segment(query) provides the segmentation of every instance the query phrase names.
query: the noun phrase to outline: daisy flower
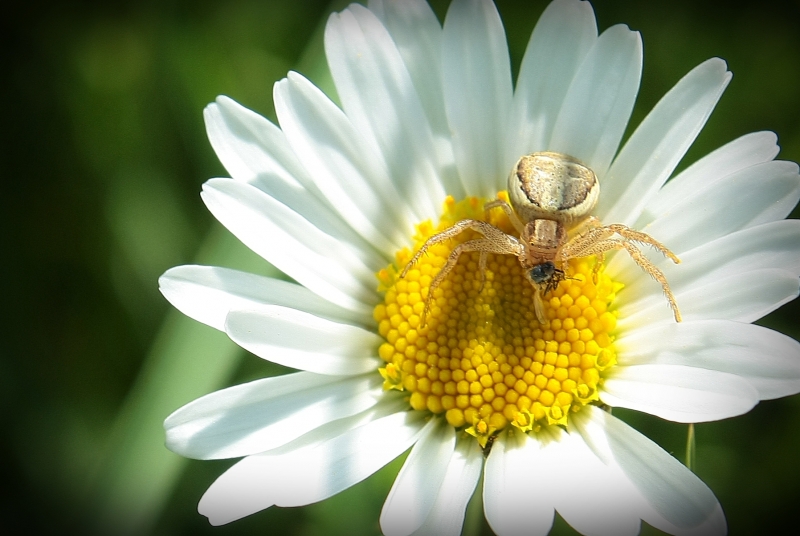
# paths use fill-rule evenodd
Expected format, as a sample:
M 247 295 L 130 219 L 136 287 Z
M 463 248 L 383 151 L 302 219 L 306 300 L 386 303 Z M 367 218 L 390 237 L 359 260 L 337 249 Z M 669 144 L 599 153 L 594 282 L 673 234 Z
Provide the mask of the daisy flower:
M 546 8 L 532 34 L 514 87 L 503 26 L 495 6 L 488 0 L 453 0 L 442 26 L 424 1 L 371 0 L 330 16 L 324 44 L 341 108 L 301 75 L 293 72 L 273 87 L 279 127 L 223 96 L 205 109 L 210 143 L 232 178 L 213 178 L 204 185 L 202 198 L 213 215 L 246 245 L 296 281 L 288 282 L 217 267 L 181 265 L 160 278 L 162 294 L 183 313 L 220 331 L 257 356 L 299 371 L 213 392 L 177 410 L 164 421 L 170 450 L 197 459 L 241 458 L 206 491 L 198 508 L 214 524 L 224 524 L 272 506 L 301 506 L 320 501 L 354 485 L 410 449 L 379 516 L 385 534 L 460 534 L 468 501 L 481 484 L 485 516 L 496 534 L 547 534 L 557 513 L 582 534 L 636 534 L 642 521 L 674 535 L 725 533 L 726 523 L 719 501 L 703 482 L 659 446 L 611 414 L 610 407 L 630 408 L 680 423 L 706 422 L 744 414 L 760 401 L 800 392 L 800 344 L 779 333 L 750 324 L 798 295 L 800 267 L 800 225 L 785 218 L 800 198 L 798 165 L 777 160 L 776 135 L 762 131 L 733 140 L 667 181 L 703 126 L 731 78 L 722 59 L 710 59 L 689 72 L 660 101 L 620 148 L 639 87 L 642 63 L 640 34 L 618 24 L 599 34 L 589 2 L 556 0 Z M 603 225 L 618 224 L 646 234 L 608 236 L 617 254 L 568 258 L 550 265 L 558 276 L 542 290 L 534 287 L 516 255 L 466 252 L 436 281 L 456 247 L 482 236 L 472 230 L 428 246 L 424 255 L 413 257 L 428 239 L 466 219 L 487 223 L 513 243 L 520 238 L 513 211 L 483 205 L 509 199 L 507 177 L 520 156 L 545 152 L 579 161 L 602 185 L 591 215 Z M 651 236 L 680 258 L 680 265 L 654 251 L 647 261 L 633 245 Z M 671 291 L 682 318 L 671 309 L 663 291 Z

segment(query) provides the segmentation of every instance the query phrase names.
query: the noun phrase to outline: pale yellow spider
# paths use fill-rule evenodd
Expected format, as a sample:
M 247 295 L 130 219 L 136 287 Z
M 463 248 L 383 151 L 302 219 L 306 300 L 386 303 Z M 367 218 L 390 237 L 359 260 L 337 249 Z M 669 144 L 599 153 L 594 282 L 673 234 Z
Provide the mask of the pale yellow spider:
M 598 219 L 590 214 L 597 202 L 600 185 L 594 172 L 575 158 L 557 152 L 539 152 L 521 157 L 509 175 L 508 193 L 511 204 L 499 199 L 485 204 L 485 211 L 498 207 L 505 212 L 521 238 L 507 234 L 487 222 L 469 219 L 461 220 L 448 229 L 430 237 L 409 262 L 401 273 L 401 279 L 430 246 L 455 236 L 469 228 L 484 234 L 484 238 L 470 240 L 455 247 L 443 267 L 431 282 L 422 319 L 424 324 L 435 291 L 457 262 L 463 252 L 480 251 L 479 266 L 482 281 L 485 274 L 488 253 L 517 255 L 526 277 L 534 289 L 534 309 L 540 324 L 547 324 L 542 296 L 555 289 L 565 277 L 569 259 L 596 255 L 595 277 L 608 251 L 625 249 L 638 265 L 660 283 L 677 322 L 682 321 L 679 309 L 664 274 L 645 257 L 634 243 L 649 244 L 676 263 L 681 262 L 670 250 L 649 235 L 620 224 L 602 225 Z

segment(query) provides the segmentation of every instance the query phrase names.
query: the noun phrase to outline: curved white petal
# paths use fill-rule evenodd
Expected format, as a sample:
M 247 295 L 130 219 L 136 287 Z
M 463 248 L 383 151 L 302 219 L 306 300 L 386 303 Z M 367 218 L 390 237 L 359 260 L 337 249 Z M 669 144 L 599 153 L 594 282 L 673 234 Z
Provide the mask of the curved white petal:
M 366 143 L 345 114 L 317 88 L 301 75 L 290 71 L 287 78 L 274 85 L 274 102 L 280 124 L 294 152 L 303 156 L 302 162 L 319 187 L 328 202 L 352 228 L 389 257 L 407 242 L 407 237 L 413 233 L 413 223 L 420 220 L 412 214 L 390 178 L 386 164 L 370 144 Z
M 547 6 L 536 25 L 528 43 L 516 83 L 506 159 L 506 167 L 510 170 L 516 160 L 523 155 L 546 150 L 559 112 L 570 84 L 584 58 L 597 39 L 597 29 L 594 13 L 590 3 L 577 0 L 556 0 Z
M 276 480 L 283 483 L 274 501 L 277 506 L 299 506 L 320 501 L 342 491 L 363 480 L 404 452 L 418 440 L 425 423 L 423 416 L 417 412 L 403 411 L 371 422 L 308 449 L 303 449 L 286 456 L 280 472 L 275 476 Z
M 222 525 L 270 507 L 274 505 L 274 496 L 279 493 L 282 482 L 276 482 L 274 477 L 285 462 L 286 456 L 300 450 L 312 448 L 351 430 L 390 414 L 397 413 L 400 409 L 397 405 L 381 401 L 371 408 L 352 416 L 329 422 L 280 447 L 246 457 L 232 466 L 215 481 L 204 494 L 198 505 L 198 511 L 207 517 L 212 525 Z
M 356 326 L 330 321 L 293 308 L 274 305 L 261 307 L 256 311 L 233 311 L 228 314 L 225 324 L 225 331 L 234 342 L 263 359 L 289 367 L 320 374 L 343 375 L 359 374 L 377 370 L 380 360 L 375 356 L 383 339 L 375 333 Z
M 438 181 L 444 185 L 446 192 L 457 198 L 462 198 L 465 194 L 455 167 L 450 128 L 445 111 L 442 72 L 442 27 L 429 4 L 423 0 L 407 0 L 399 1 L 369 0 L 369 8 L 381 21 L 391 35 L 407 69 L 422 105 L 433 135 L 433 149 L 436 154 L 438 169 Z
M 204 111 L 204 117 L 209 140 L 222 164 L 234 179 L 248 182 L 268 193 L 273 188 L 275 182 L 302 188 L 315 195 L 320 192 L 292 150 L 280 128 L 264 117 L 248 109 L 226 96 L 219 96 L 214 103 L 209 104 Z
M 429 421 L 402 467 L 386 499 L 380 517 L 380 525 L 383 533 L 387 536 L 406 536 L 419 529 L 428 516 L 442 485 L 455 448 L 455 429 L 442 418 L 434 418 Z
M 448 462 L 445 476 L 429 514 L 420 528 L 412 534 L 416 536 L 459 536 L 462 532 L 466 508 L 477 486 L 483 466 L 483 453 L 478 444 L 472 437 L 462 437 L 457 443 L 454 451 Z
M 443 29 L 442 45 L 443 85 L 446 111 L 452 134 L 455 162 L 465 190 L 468 194 L 491 198 L 503 187 L 509 170 L 505 158 L 505 138 L 513 95 L 510 64 L 504 29 L 496 8 L 490 0 L 455 0 L 449 7 Z
M 171 304 L 187 316 L 224 332 L 226 315 L 232 310 L 254 310 L 269 305 L 287 306 L 334 321 L 368 326 L 373 324 L 372 315 L 365 313 L 360 313 L 340 307 L 322 298 L 305 287 L 285 281 L 221 267 L 192 265 L 185 265 L 169 269 L 159 279 L 159 289 Z
M 718 501 L 711 491 L 698 477 L 656 444 L 626 424 L 601 409 L 591 406 L 586 406 L 571 418 L 575 427 L 595 454 L 609 467 L 618 467 L 638 490 L 653 509 L 652 513 L 645 512 L 644 520 L 655 527 L 670 533 L 702 535 L 726 534 L 725 519 Z
M 673 291 L 681 292 L 685 289 L 704 285 L 715 280 L 767 268 L 783 270 L 800 276 L 800 220 L 779 220 L 732 233 L 681 254 L 681 262 L 678 266 L 667 260 L 662 260 L 655 263 L 664 273 Z M 636 296 L 654 291 L 652 279 L 629 259 L 623 257 L 624 262 L 614 263 L 615 268 L 622 268 L 614 271 L 612 277 L 626 282 L 625 295 Z
M 800 290 L 800 280 L 795 273 L 779 269 L 760 269 L 718 278 L 682 288 L 672 289 L 684 320 L 689 321 L 708 319 L 723 319 L 749 323 L 758 319 L 797 297 Z M 659 292 L 660 288 L 658 283 L 652 281 L 652 291 L 646 295 L 635 296 L 622 302 L 624 289 L 620 294 L 620 319 L 617 325 L 621 331 L 662 322 L 672 322 L 672 314 L 663 295 Z
M 231 467 L 213 483 L 200 500 L 198 511 L 208 517 L 211 525 L 222 525 L 275 505 L 290 487 L 299 485 L 292 478 L 304 469 L 299 466 L 310 453 L 321 453 L 318 449 L 334 439 L 354 433 L 359 434 L 358 429 L 389 416 L 389 421 L 405 425 L 408 420 L 402 416 L 407 412 L 398 412 L 395 404 L 381 404 L 377 411 L 371 410 L 352 417 L 329 423 L 278 449 L 246 457 Z
M 361 312 L 370 311 L 377 298 L 374 289 L 374 270 L 364 265 L 356 250 L 340 242 L 316 227 L 293 211 L 249 184 L 227 179 L 212 179 L 204 184 L 202 197 L 208 208 L 219 221 L 248 247 L 315 293 L 342 307 Z
M 421 0 L 369 0 L 368 7 L 383 24 L 391 36 L 401 56 L 418 94 L 432 130 L 435 134 L 450 136 L 443 101 L 441 51 L 442 27 L 428 2 Z
M 164 422 L 168 448 L 184 456 L 200 459 L 213 459 L 237 457 L 265 451 L 287 443 L 313 429 L 334 420 L 353 415 L 373 406 L 383 393 L 379 376 L 372 374 L 359 377 L 338 377 L 302 372 L 259 380 L 221 390 L 202 397 L 173 412 Z
M 341 241 L 356 246 L 370 266 L 385 265 L 385 260 L 330 207 L 314 181 L 292 151 L 282 131 L 267 119 L 224 96 L 220 96 L 203 110 L 209 139 L 220 160 L 234 179 L 251 184 L 299 214 L 313 225 Z
M 219 477 L 205 492 L 198 505 L 198 512 L 207 517 L 211 525 L 217 526 L 229 523 L 270 507 L 274 505 L 275 485 L 274 476 L 285 462 L 281 456 L 252 455 L 244 458 L 235 464 Z
M 748 382 L 738 375 L 684 365 L 645 364 L 647 365 L 615 366 L 605 381 L 601 395 L 603 402 L 613 407 L 623 407 L 649 413 L 671 421 L 684 423 L 713 421 L 743 414 L 753 408 L 759 399 L 757 390 Z
M 665 323 L 624 334 L 614 342 L 620 365 L 656 364 L 689 366 L 735 374 L 745 379 L 757 389 L 760 399 L 771 399 L 800 393 L 800 343 L 785 335 L 760 326 L 722 320 L 706 320 L 697 322 Z
M 763 131 L 744 135 L 715 150 L 697 161 L 671 180 L 651 199 L 637 224 L 637 229 L 647 224 L 657 215 L 663 213 L 668 206 L 672 206 L 686 198 L 692 196 L 699 189 L 707 187 L 716 181 L 752 166 L 773 160 L 778 153 L 777 137 L 773 132 Z
M 500 536 L 531 535 L 547 535 L 552 527 L 554 515 L 554 498 L 550 492 L 549 485 L 557 479 L 557 468 L 554 468 L 549 457 L 538 440 L 530 438 L 525 434 L 505 431 L 495 441 L 484 466 L 484 481 L 483 500 L 486 519 L 494 532 Z
M 568 154 L 580 160 L 594 170 L 601 182 L 617 150 L 631 113 L 640 82 L 642 63 L 642 45 L 639 33 L 631 31 L 624 25 L 615 25 L 603 32 L 586 55 L 567 92 L 548 145 L 549 150 Z
M 550 449 L 552 453 L 552 464 L 561 473 L 560 478 L 551 482 L 549 490 L 554 496 L 556 510 L 572 527 L 585 536 L 618 536 L 639 534 L 642 499 L 631 484 L 619 473 L 602 463 L 587 445 L 579 434 L 560 433 Z
M 595 213 L 602 221 L 630 225 L 634 223 L 648 202 L 667 180 L 706 122 L 732 76 L 722 59 L 713 58 L 697 66 L 679 81 L 657 104 L 636 129 L 619 153 L 602 181 L 600 198 Z
M 639 229 L 649 234 L 666 245 L 678 255 L 691 249 L 732 232 L 785 218 L 795 206 L 800 198 L 800 177 L 797 164 L 780 161 L 773 161 L 752 166 L 721 179 L 707 186 L 698 185 L 697 189 L 680 199 L 674 198 L 674 204 L 662 204 L 661 212 L 647 225 Z
M 325 47 L 331 72 L 345 112 L 355 128 L 386 161 L 391 179 L 402 198 L 408 201 L 420 220 L 438 215 L 440 200 L 445 197 L 443 185 L 438 179 L 438 166 L 433 136 L 423 108 L 401 56 L 388 32 L 372 12 L 362 6 L 354 4 L 341 13 L 331 15 L 325 30 Z

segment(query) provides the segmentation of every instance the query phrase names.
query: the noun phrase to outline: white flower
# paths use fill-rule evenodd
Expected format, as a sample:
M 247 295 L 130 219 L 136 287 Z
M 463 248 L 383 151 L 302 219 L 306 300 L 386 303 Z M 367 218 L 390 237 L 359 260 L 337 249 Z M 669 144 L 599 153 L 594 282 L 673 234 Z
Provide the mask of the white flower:
M 533 31 L 514 89 L 504 32 L 495 6 L 487 0 L 453 0 L 442 28 L 424 1 L 370 0 L 369 9 L 356 4 L 330 18 L 325 35 L 326 52 L 343 110 L 296 72 L 275 85 L 274 97 L 280 128 L 223 96 L 207 107 L 205 116 L 211 144 L 233 179 L 211 179 L 201 194 L 211 213 L 245 244 L 294 279 L 296 284 L 216 267 L 184 266 L 171 269 L 159 280 L 164 296 L 185 314 L 222 331 L 255 355 L 302 371 L 256 381 L 207 395 L 174 412 L 165 422 L 169 449 L 199 459 L 245 457 L 210 486 L 198 508 L 214 524 L 226 523 L 271 506 L 298 506 L 320 501 L 352 486 L 411 448 L 380 515 L 385 534 L 459 534 L 468 502 L 483 471 L 485 516 L 497 534 L 545 534 L 556 512 L 583 534 L 636 534 L 643 520 L 669 534 L 722 534 L 727 529 L 721 507 L 709 488 L 668 453 L 599 406 L 626 407 L 687 424 L 744 414 L 759 401 L 800 392 L 800 345 L 782 334 L 749 324 L 799 295 L 800 224 L 784 219 L 800 198 L 798 165 L 774 160 L 778 152 L 775 134 L 762 131 L 733 140 L 666 182 L 704 124 L 731 77 L 722 59 L 707 60 L 681 79 L 618 149 L 640 84 L 642 47 L 639 34 L 619 24 L 598 35 L 591 5 L 575 0 L 554 0 Z M 594 286 L 584 262 L 570 265 L 574 273 L 548 300 L 550 324 L 540 327 L 528 312 L 530 291 L 502 267 L 508 255 L 491 259 L 485 287 L 472 284 L 477 270 L 464 258 L 444 283 L 424 330 L 420 319 L 425 283 L 448 249 L 403 281 L 395 275 L 413 248 L 437 229 L 465 216 L 480 217 L 483 202 L 496 198 L 519 155 L 550 150 L 578 158 L 596 172 L 603 189 L 594 213 L 604 224 L 621 223 L 650 234 L 681 257 L 681 265 L 658 261 L 680 306 L 684 322 L 676 323 L 658 285 L 626 255 L 613 255 Z

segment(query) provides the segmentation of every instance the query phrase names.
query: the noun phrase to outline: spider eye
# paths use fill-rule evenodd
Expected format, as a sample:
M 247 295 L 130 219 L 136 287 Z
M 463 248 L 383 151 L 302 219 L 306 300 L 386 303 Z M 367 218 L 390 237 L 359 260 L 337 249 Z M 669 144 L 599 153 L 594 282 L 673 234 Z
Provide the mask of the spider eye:
M 530 272 L 530 276 L 533 281 L 538 284 L 544 283 L 550 280 L 556 271 L 555 265 L 549 261 L 533 267 Z

